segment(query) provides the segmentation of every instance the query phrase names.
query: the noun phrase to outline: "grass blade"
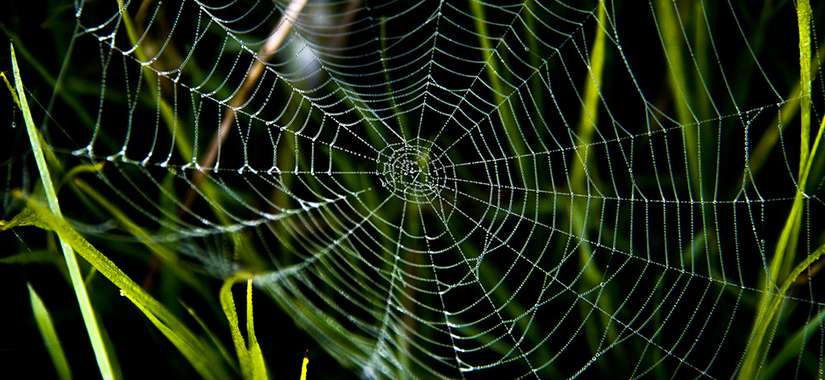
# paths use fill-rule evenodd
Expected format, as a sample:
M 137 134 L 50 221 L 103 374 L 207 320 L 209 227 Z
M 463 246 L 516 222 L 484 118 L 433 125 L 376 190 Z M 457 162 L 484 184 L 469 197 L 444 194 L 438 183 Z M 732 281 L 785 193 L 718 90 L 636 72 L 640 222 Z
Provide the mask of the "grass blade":
M 477 0 L 469 0 L 470 9 L 475 21 L 476 32 L 482 52 L 482 57 L 488 81 L 494 97 L 494 104 L 498 107 L 496 111 L 512 151 L 517 157 L 516 161 L 522 170 L 525 159 L 519 155 L 529 152 L 515 119 L 513 110 L 507 94 L 511 93 L 512 87 L 508 90 L 503 82 L 507 80 L 506 71 L 501 68 L 500 64 L 506 65 L 502 57 L 497 51 L 501 42 L 494 46 L 490 40 L 496 40 L 491 37 L 487 27 L 488 18 L 485 14 L 485 3 Z
M 308 368 L 309 360 L 308 356 L 308 352 L 307 354 L 305 354 L 303 359 L 302 362 L 301 372 L 300 376 L 300 380 L 307 380 Z
M 768 330 L 774 321 L 779 312 L 788 292 L 801 274 L 825 255 L 825 245 L 822 245 L 808 256 L 792 270 L 777 292 L 767 293 L 765 301 L 760 305 L 749 343 L 738 378 L 741 379 L 752 379 L 757 378 L 762 367 L 764 357 L 767 353 L 766 341 Z
M 55 329 L 49 312 L 42 300 L 32 287 L 29 284 L 28 287 L 34 318 L 53 363 L 57 372 L 58 377 L 62 380 L 72 380 L 71 371 L 61 343 Z
M 232 359 L 228 351 L 218 337 L 213 332 L 204 321 L 197 313 L 193 308 L 186 304 L 180 301 L 181 305 L 187 312 L 196 322 L 201 328 L 218 351 L 223 359 L 228 363 L 232 363 Z
M 60 243 L 75 294 L 79 304 L 84 323 L 90 339 L 102 377 L 107 380 L 116 378 L 101 331 L 84 284 L 82 275 L 77 261 L 71 246 L 61 238 Z M 17 62 L 13 45 L 10 45 L 14 79 L 19 105 L 23 115 L 32 149 L 48 204 L 51 211 L 55 216 L 62 218 L 56 192 L 54 188 L 41 144 L 39 134 L 32 118 Z
M 15 196 L 26 199 L 27 208 L 9 222 L 0 222 L 0 231 L 23 226 L 34 226 L 42 229 L 56 232 L 62 242 L 68 245 L 118 288 L 121 294 L 132 302 L 149 320 L 180 352 L 204 379 L 215 380 L 230 378 L 219 354 L 195 334 L 162 304 L 145 291 L 110 260 L 83 237 L 63 218 L 52 213 L 40 202 L 16 192 Z
M 810 152 L 811 98 L 811 29 L 810 20 L 812 11 L 809 0 L 800 0 L 797 5 L 797 20 L 799 27 L 800 76 L 800 87 L 801 85 L 800 100 L 801 132 L 800 139 L 800 178 L 803 174 L 803 166 L 807 159 Z
M 800 0 L 797 5 L 797 18 L 799 26 L 800 72 L 800 99 L 801 129 L 799 175 L 796 194 L 790 211 L 779 237 L 764 285 L 766 292 L 760 301 L 739 375 L 739 379 L 753 379 L 759 374 L 769 347 L 770 341 L 765 339 L 771 326 L 776 320 L 784 295 L 796 277 L 814 261 L 825 253 L 825 245 L 812 253 L 791 271 L 791 266 L 795 260 L 804 209 L 804 199 L 808 197 L 805 193 L 806 184 L 825 128 L 825 117 L 821 122 L 812 147 L 810 143 L 810 106 L 811 87 L 810 80 L 811 58 L 811 8 L 808 0 Z M 784 281 L 782 287 L 778 289 L 778 294 L 773 291 L 780 282 Z
M 570 185 L 571 193 L 589 195 L 598 180 L 594 160 L 590 160 L 590 150 L 594 134 L 597 128 L 599 108 L 601 97 L 600 93 L 606 61 L 607 49 L 606 43 L 608 23 L 607 7 L 604 1 L 599 1 L 595 32 L 595 40 L 590 52 L 588 73 L 584 86 L 584 92 L 577 132 L 578 138 L 571 164 Z M 593 257 L 594 251 L 587 238 L 590 219 L 594 211 L 600 209 L 599 200 L 588 198 L 571 199 L 571 214 L 573 233 L 580 239 L 579 250 L 579 262 L 582 272 L 582 286 L 587 289 L 598 287 L 605 275 L 598 267 Z M 582 305 L 581 312 L 586 321 L 585 335 L 592 352 L 600 352 L 599 343 L 600 339 L 596 318 L 588 318 L 598 305 L 601 323 L 610 341 L 616 340 L 618 334 L 609 316 L 615 311 L 609 289 L 603 288 L 594 305 L 588 306 Z M 621 355 L 620 351 L 616 350 L 616 354 Z
M 232 337 L 240 365 L 242 374 L 245 379 L 267 379 L 268 377 L 265 365 L 260 347 L 255 336 L 252 303 L 252 283 L 251 276 L 246 273 L 237 273 L 226 280 L 220 291 L 220 301 L 225 314 L 229 323 Z M 246 301 L 247 315 L 246 325 L 249 344 L 247 345 L 241 333 L 237 311 L 231 289 L 233 285 L 245 279 L 247 280 L 247 297 Z
M 814 339 L 816 335 L 816 330 L 820 329 L 825 321 L 825 311 L 821 311 L 804 326 L 797 331 L 768 363 L 766 363 L 763 373 L 763 377 L 768 379 L 777 378 L 777 374 L 791 359 L 804 353 L 803 349 L 808 341 Z

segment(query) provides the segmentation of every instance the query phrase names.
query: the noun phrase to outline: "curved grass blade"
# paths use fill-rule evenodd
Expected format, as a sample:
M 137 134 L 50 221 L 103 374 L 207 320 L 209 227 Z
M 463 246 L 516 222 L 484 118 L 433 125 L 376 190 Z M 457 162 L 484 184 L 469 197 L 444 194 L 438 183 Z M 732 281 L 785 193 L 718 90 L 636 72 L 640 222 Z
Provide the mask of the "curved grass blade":
M 97 320 L 84 284 L 78 263 L 71 246 L 61 238 L 60 242 L 74 291 L 80 307 L 85 326 L 91 341 L 101 375 L 105 379 L 114 379 L 116 376 L 102 335 L 101 328 Z M 39 135 L 30 112 L 15 53 L 14 46 L 10 43 L 11 57 L 18 103 L 23 115 L 32 149 L 46 198 L 52 213 L 58 218 L 62 219 L 60 208 L 55 189 L 53 185 Z
M 792 206 L 778 240 L 764 286 L 766 292 L 760 301 L 738 378 L 743 379 L 751 379 L 756 377 L 762 368 L 770 345 L 770 339 L 766 339 L 769 329 L 777 320 L 781 303 L 787 290 L 800 273 L 825 253 L 825 245 L 812 253 L 792 270 L 788 270 L 795 260 L 805 202 L 805 188 L 825 127 L 825 118 L 821 121 L 813 146 L 810 145 L 810 111 L 811 29 L 811 9 L 809 0 L 799 0 L 797 7 L 797 17 L 799 26 L 800 78 L 802 92 L 800 97 L 801 131 L 800 148 L 801 152 L 797 190 Z M 775 288 L 783 280 L 782 288 Z
M 251 275 L 244 273 L 237 273 L 226 280 L 220 291 L 220 301 L 225 314 L 229 323 L 232 337 L 240 365 L 242 374 L 245 379 L 263 380 L 268 378 L 267 372 L 260 347 L 256 338 L 254 328 L 254 322 L 252 300 L 252 282 Z M 245 279 L 246 279 L 247 287 L 246 307 L 247 315 L 246 325 L 249 344 L 246 343 L 241 333 L 239 325 L 239 320 L 234 301 L 231 289 L 233 285 Z
M 219 354 L 213 348 L 195 334 L 162 304 L 144 290 L 102 253 L 98 250 L 81 235 L 63 218 L 52 213 L 41 203 L 16 191 L 15 196 L 25 199 L 27 207 L 10 222 L 0 222 L 0 231 L 23 226 L 32 226 L 56 232 L 61 240 L 93 266 L 101 274 L 119 288 L 121 294 L 132 302 L 149 320 L 181 353 L 204 379 L 213 380 L 225 379 L 230 377 Z
M 34 318 L 49 354 L 57 372 L 58 378 L 62 380 L 72 380 L 71 371 L 62 346 L 54 326 L 49 312 L 42 300 L 30 284 L 27 284 Z

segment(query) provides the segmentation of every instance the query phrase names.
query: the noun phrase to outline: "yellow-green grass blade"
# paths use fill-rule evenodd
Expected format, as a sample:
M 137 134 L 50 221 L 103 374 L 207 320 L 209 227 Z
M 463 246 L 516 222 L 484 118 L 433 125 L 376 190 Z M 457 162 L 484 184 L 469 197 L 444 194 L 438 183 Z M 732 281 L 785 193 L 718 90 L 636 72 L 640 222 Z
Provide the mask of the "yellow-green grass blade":
M 777 373 L 793 358 L 804 354 L 803 349 L 809 340 L 816 337 L 818 328 L 819 330 L 825 320 L 825 311 L 821 311 L 816 315 L 804 326 L 791 336 L 784 345 L 765 366 L 760 377 L 768 379 L 776 378 Z
M 0 76 L 5 84 L 9 92 L 10 92 L 14 103 L 19 107 L 20 103 L 16 92 L 14 88 L 9 81 L 5 73 L 4 72 L 0 72 Z
M 176 111 L 163 96 L 156 86 L 148 85 L 152 98 L 157 99 L 161 117 L 168 130 L 175 136 L 174 141 L 177 151 L 183 158 L 195 160 L 198 153 L 185 133 L 180 133 L 183 123 L 177 116 Z M 206 178 L 202 183 L 194 185 L 203 193 L 203 197 L 208 200 L 207 204 L 219 221 L 224 224 L 230 224 L 230 220 L 220 208 L 220 198 L 221 190 Z M 123 0 L 115 0 L 118 6 L 119 12 L 130 43 L 137 47 L 140 38 L 138 28 L 128 13 Z M 247 236 L 241 233 L 231 235 L 235 246 L 235 254 L 243 252 L 252 265 L 257 265 L 262 261 L 254 255 L 255 250 L 246 250 L 242 248 L 250 245 Z M 147 54 L 139 47 L 134 50 L 137 59 L 143 62 L 147 62 Z M 147 66 L 142 66 L 147 78 L 152 78 L 160 75 Z
M 62 81 L 62 77 L 55 78 L 49 70 L 40 62 L 35 57 L 24 45 L 19 44 L 17 48 L 23 60 L 29 63 L 40 76 L 53 90 L 55 95 L 59 95 L 63 100 L 72 110 L 84 126 L 90 127 L 94 125 L 94 121 L 79 100 L 63 89 Z M 4 25 L 0 24 L 0 28 L 7 36 L 12 41 L 20 41 L 20 38 L 5 27 Z M 61 67 L 61 75 L 64 74 L 71 54 L 69 49 Z M 71 44 L 75 41 L 73 38 Z M 46 117 L 44 121 L 49 120 Z
M 181 301 L 179 301 L 182 306 L 187 312 L 196 322 L 207 335 L 207 336 L 223 358 L 227 363 L 232 363 L 233 361 L 228 351 L 218 337 L 213 332 L 204 321 L 197 313 L 193 308 Z
M 130 278 L 107 257 L 90 243 L 63 218 L 51 212 L 40 202 L 15 191 L 15 196 L 25 199 L 27 207 L 10 222 L 0 222 L 0 231 L 19 227 L 32 226 L 57 233 L 61 240 L 83 258 L 119 289 L 121 294 L 133 303 L 149 320 L 180 352 L 203 378 L 210 380 L 224 379 L 229 377 L 219 354 L 197 336 L 171 312 Z
M 772 282 L 778 283 L 793 263 L 798 240 L 803 211 L 803 194 L 807 180 L 805 167 L 811 153 L 810 144 L 811 106 L 811 33 L 810 19 L 811 15 L 810 1 L 802 0 L 797 3 L 797 18 L 799 33 L 800 83 L 800 94 L 799 98 L 800 110 L 800 155 L 798 184 L 798 190 L 774 255 L 771 262 L 770 275 L 767 286 L 772 286 Z
M 254 380 L 268 379 L 267 372 L 261 350 L 254 333 L 254 322 L 252 304 L 252 276 L 247 273 L 236 273 L 224 282 L 219 295 L 221 304 L 229 324 L 233 342 L 241 369 L 243 379 Z M 247 287 L 247 296 L 246 300 L 247 318 L 246 322 L 248 346 L 241 332 L 239 320 L 232 292 L 232 286 L 237 283 L 246 279 Z
M 254 379 L 268 379 L 265 363 L 262 352 L 255 333 L 254 322 L 254 317 L 252 297 L 253 293 L 252 279 L 248 278 L 246 283 L 247 287 L 246 307 L 247 315 L 246 325 L 247 329 L 247 335 L 249 342 L 250 359 L 252 360 Z
M 112 366 L 106 346 L 102 336 L 101 327 L 98 322 L 86 289 L 78 263 L 70 244 L 61 238 L 60 244 L 75 294 L 79 304 L 84 323 L 92 345 L 101 374 L 104 379 L 114 379 L 116 376 Z M 28 135 L 46 198 L 52 213 L 58 217 L 62 218 L 56 192 L 52 182 L 48 166 L 45 158 L 43 145 L 29 108 L 15 53 L 14 46 L 10 44 L 11 56 L 15 84 L 19 106 L 22 111 Z
M 571 164 L 570 187 L 572 193 L 581 194 L 589 193 L 588 181 L 596 183 L 595 169 L 589 157 L 589 149 L 597 126 L 600 98 L 600 89 L 606 61 L 606 40 L 607 10 L 604 1 L 599 1 L 595 37 L 590 56 L 588 75 L 584 84 L 584 94 L 577 132 L 578 140 Z M 588 288 L 598 287 L 604 276 L 592 257 L 593 251 L 587 240 L 588 221 L 593 209 L 598 209 L 598 202 L 589 198 L 572 200 L 570 212 L 574 233 L 581 240 L 579 246 L 579 259 L 582 270 L 582 286 Z M 601 324 L 606 330 L 607 337 L 611 340 L 616 339 L 618 335 L 609 315 L 614 309 L 608 288 L 603 288 L 595 306 L 582 306 L 581 314 L 587 318 L 585 331 L 588 343 L 594 352 L 599 351 L 599 328 L 595 319 L 589 317 L 596 306 L 601 310 L 596 313 L 602 315 Z
M 761 370 L 770 341 L 764 340 L 769 328 L 775 321 L 779 309 L 777 298 L 781 298 L 785 291 L 784 287 L 779 289 L 779 296 L 775 295 L 776 285 L 784 280 L 786 284 L 797 277 L 799 266 L 808 263 L 812 256 L 816 256 L 823 248 L 819 249 L 810 255 L 792 271 L 789 271 L 795 260 L 806 196 L 805 191 L 808 177 L 825 128 L 825 119 L 823 119 L 812 147 L 810 145 L 810 111 L 811 29 L 810 20 L 811 14 L 810 1 L 800 0 L 797 4 L 797 17 L 799 33 L 800 67 L 800 102 L 801 125 L 799 177 L 797 183 L 798 188 L 790 211 L 779 237 L 764 284 L 765 293 L 760 300 L 750 338 L 739 375 L 740 380 L 752 378 Z
M 26 265 L 29 264 L 57 264 L 59 257 L 54 254 L 54 252 L 45 249 L 43 250 L 39 250 L 22 252 L 6 257 L 0 258 L 0 264 L 22 264 Z
M 174 271 L 175 275 L 205 298 L 209 299 L 207 290 L 204 287 L 191 272 L 182 267 L 180 262 L 176 253 L 154 240 L 150 233 L 133 221 L 122 211 L 115 205 L 98 192 L 91 186 L 79 179 L 74 179 L 73 185 L 87 195 L 110 214 L 125 230 L 137 239 L 140 243 L 144 245 Z
M 307 380 L 308 371 L 308 367 L 309 361 L 308 354 L 305 354 L 303 359 L 302 361 L 301 372 L 299 380 Z
M 149 85 L 152 96 L 157 99 L 163 120 L 171 132 L 175 133 L 175 143 L 179 153 L 184 157 L 192 157 L 193 151 L 192 144 L 186 135 L 175 131 L 181 124 L 177 118 L 175 112 L 156 87 Z M 138 44 L 139 34 L 131 18 L 127 13 L 123 0 L 116 0 L 124 27 L 125 27 L 129 41 L 134 45 Z M 134 50 L 138 59 L 143 62 L 147 61 L 146 54 L 139 48 Z M 153 78 L 156 73 L 146 66 L 142 66 L 148 78 Z
M 503 69 L 499 66 L 497 48 L 491 44 L 491 40 L 489 36 L 483 2 L 476 0 L 469 0 L 470 8 L 475 20 L 475 26 L 483 56 L 484 67 L 494 95 L 494 104 L 498 107 L 496 112 L 502 124 L 503 128 L 514 154 L 518 157 L 516 161 L 519 165 L 520 171 L 523 167 L 524 158 L 520 156 L 528 151 L 523 140 L 522 135 L 517 124 L 509 101 L 506 96 L 506 90 L 502 81 L 502 75 L 505 75 Z
M 766 340 L 768 331 L 774 322 L 786 298 L 786 295 L 801 274 L 825 255 L 825 245 L 822 245 L 809 255 L 791 271 L 779 289 L 765 294 L 765 300 L 760 306 L 738 377 L 740 379 L 753 379 L 758 376 L 764 362 L 768 349 Z
M 685 43 L 676 9 L 677 5 L 673 0 L 657 0 L 656 5 L 656 21 L 664 51 L 669 75 L 669 83 L 673 98 L 677 118 L 682 127 L 682 135 L 688 162 L 686 163 L 687 177 L 691 179 L 692 194 L 702 197 L 702 178 L 699 147 L 699 138 L 698 134 L 700 126 L 691 105 L 691 98 L 688 74 L 684 64 L 683 43 Z
M 804 164 L 807 160 L 810 150 L 811 99 L 811 28 L 810 21 L 812 12 L 809 0 L 800 0 L 797 4 L 797 19 L 799 32 L 800 74 L 800 114 L 801 118 L 800 141 L 800 163 L 799 174 L 801 179 Z
M 61 343 L 48 310 L 40 297 L 29 283 L 28 287 L 32 309 L 35 321 L 42 337 L 47 350 L 55 367 L 58 377 L 62 380 L 72 380 L 72 374 Z
M 797 17 L 799 33 L 800 68 L 800 94 L 799 98 L 800 114 L 800 152 L 799 175 L 797 183 L 798 190 L 788 217 L 777 244 L 770 266 L 770 274 L 765 287 L 770 287 L 779 282 L 794 262 L 800 227 L 802 221 L 804 193 L 807 182 L 809 160 L 815 154 L 816 150 L 811 151 L 810 143 L 811 103 L 811 29 L 810 21 L 811 11 L 809 0 L 800 0 L 797 5 Z
M 576 147 L 576 153 L 570 176 L 571 187 L 575 187 L 579 190 L 584 190 L 589 162 L 588 158 L 589 148 L 598 120 L 600 94 L 599 94 L 604 70 L 606 51 L 605 43 L 606 37 L 605 32 L 601 26 L 607 23 L 605 3 L 601 0 L 599 4 L 598 21 L 596 29 L 596 34 L 591 53 L 589 74 L 585 82 L 584 94 L 582 108 L 577 131 L 579 142 Z

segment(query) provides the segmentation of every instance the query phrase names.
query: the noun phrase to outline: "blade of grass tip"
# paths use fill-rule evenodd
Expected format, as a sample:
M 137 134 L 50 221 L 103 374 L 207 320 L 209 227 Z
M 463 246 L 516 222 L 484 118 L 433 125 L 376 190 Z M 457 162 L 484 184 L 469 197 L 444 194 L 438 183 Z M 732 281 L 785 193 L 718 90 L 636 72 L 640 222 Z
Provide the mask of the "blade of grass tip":
M 19 107 L 20 103 L 15 90 L 9 81 L 7 77 L 4 72 L 0 72 L 0 77 L 4 82 L 8 90 L 11 94 L 14 104 Z
M 302 361 L 301 372 L 299 380 L 307 380 L 308 368 L 309 360 L 308 356 L 308 352 L 305 352 L 305 353 L 304 357 Z
M 71 371 L 62 346 L 54 326 L 49 312 L 42 300 L 30 284 L 27 284 L 29 292 L 33 315 L 46 347 L 57 372 L 58 377 L 62 380 L 72 380 Z
M 71 246 L 61 238 L 60 244 L 76 297 L 78 301 L 85 326 L 93 348 L 101 375 L 105 379 L 115 379 L 115 374 L 101 332 L 101 327 L 98 323 L 87 292 L 78 263 Z M 48 204 L 51 212 L 57 216 L 62 217 L 57 197 L 45 158 L 38 133 L 29 108 L 16 58 L 13 44 L 10 44 L 13 72 L 19 105 L 23 115 L 32 149 Z
M 239 272 L 235 274 L 226 280 L 220 290 L 219 298 L 224 312 L 229 323 L 233 342 L 241 369 L 242 375 L 244 379 L 267 379 L 268 377 L 260 348 L 254 335 L 254 325 L 251 325 L 252 321 L 251 292 L 251 274 Z M 247 333 L 249 341 L 248 347 L 241 333 L 239 320 L 232 292 L 232 286 L 237 283 L 246 279 L 248 285 L 247 302 Z
M 53 77 L 49 69 L 45 68 L 43 64 L 37 60 L 31 52 L 22 45 L 18 45 L 18 49 L 17 53 L 20 53 L 22 59 L 28 63 L 52 89 L 49 104 L 46 108 L 46 113 L 51 113 L 56 97 L 60 96 L 63 100 L 74 112 L 74 114 L 84 126 L 91 127 L 94 125 L 94 121 L 78 99 L 63 89 L 62 84 L 65 72 L 68 68 L 74 46 L 76 40 L 74 37 L 70 39 L 69 47 L 63 60 L 59 74 L 57 78 Z M 20 41 L 19 36 L 9 30 L 0 23 L 0 30 L 12 41 Z M 42 122 L 41 130 L 48 126 L 49 118 L 44 118 Z M 72 36 L 75 36 L 80 25 L 78 23 Z
M 220 292 L 221 306 L 229 324 L 229 329 L 232 335 L 232 342 L 235 347 L 235 352 L 238 356 L 238 363 L 241 367 L 241 374 L 245 380 L 252 378 L 252 370 L 250 365 L 249 354 L 246 350 L 246 344 L 241 333 L 238 320 L 238 313 L 235 309 L 235 300 L 232 296 L 232 286 L 238 281 L 237 276 L 233 276 L 224 282 Z
M 161 303 L 144 290 L 102 253 L 90 243 L 63 218 L 49 211 L 47 207 L 40 202 L 15 190 L 13 196 L 25 200 L 27 207 L 9 222 L 0 221 L 0 231 L 27 226 L 33 226 L 44 230 L 56 232 L 61 241 L 67 244 L 120 290 L 120 294 L 133 303 L 149 320 L 180 352 L 203 378 L 213 380 L 229 378 L 218 353 L 197 336 Z

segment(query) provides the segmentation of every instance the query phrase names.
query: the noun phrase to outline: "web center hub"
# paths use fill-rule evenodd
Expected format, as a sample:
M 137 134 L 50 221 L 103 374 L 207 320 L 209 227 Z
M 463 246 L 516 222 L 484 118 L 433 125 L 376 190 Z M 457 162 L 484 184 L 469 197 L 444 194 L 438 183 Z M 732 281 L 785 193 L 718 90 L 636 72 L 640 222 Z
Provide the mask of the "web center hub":
M 390 145 L 381 150 L 378 157 L 377 171 L 381 180 L 381 185 L 389 189 L 395 197 L 409 202 L 418 203 L 429 203 L 438 198 L 440 192 L 446 186 L 447 178 L 447 171 L 444 163 L 449 161 L 438 146 L 427 140 L 417 138 L 404 142 Z

